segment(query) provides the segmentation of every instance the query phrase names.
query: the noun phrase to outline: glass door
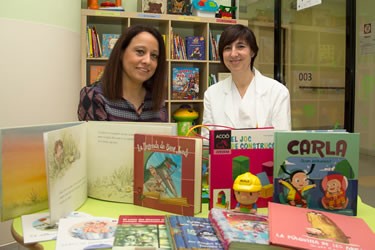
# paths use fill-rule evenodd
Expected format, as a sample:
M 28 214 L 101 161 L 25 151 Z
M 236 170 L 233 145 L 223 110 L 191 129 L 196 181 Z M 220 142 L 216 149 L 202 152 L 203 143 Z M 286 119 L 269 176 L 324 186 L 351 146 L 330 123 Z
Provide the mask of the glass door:
M 344 128 L 345 82 L 346 22 L 346 7 L 345 0 L 324 0 L 321 4 L 301 10 L 297 11 L 297 0 L 282 0 L 282 22 L 281 24 L 285 32 L 281 48 L 285 49 L 282 62 L 282 68 L 285 69 L 284 76 L 285 83 L 290 92 L 291 98 L 292 129 L 323 129 Z
M 274 72 L 274 50 L 275 46 L 274 35 L 275 5 L 277 1 L 273 0 L 241 0 L 239 4 L 239 19 L 248 19 L 249 27 L 255 32 L 260 50 L 254 66 L 263 74 L 273 78 L 277 74 L 290 91 L 291 99 L 292 129 L 328 129 L 344 127 L 345 95 L 346 14 L 346 0 L 324 0 L 321 4 L 297 11 L 297 0 L 281 0 L 281 44 L 280 48 L 281 60 L 280 72 Z

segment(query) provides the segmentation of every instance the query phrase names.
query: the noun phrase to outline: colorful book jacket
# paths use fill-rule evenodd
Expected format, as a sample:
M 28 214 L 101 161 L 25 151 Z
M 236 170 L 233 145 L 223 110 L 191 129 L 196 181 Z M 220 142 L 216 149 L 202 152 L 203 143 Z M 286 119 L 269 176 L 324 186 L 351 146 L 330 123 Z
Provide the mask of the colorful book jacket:
M 158 249 L 171 249 L 168 235 L 165 223 L 165 216 L 160 215 L 120 215 L 116 229 L 114 237 L 113 250 L 122 250 L 145 249 L 149 250 Z
M 134 204 L 137 205 L 182 215 L 193 216 L 201 211 L 201 197 L 202 149 L 202 139 L 194 137 L 157 135 L 135 134 L 134 139 Z
M 167 6 L 168 4 L 167 10 L 167 14 L 186 15 L 191 15 L 191 5 L 190 0 L 167 0 Z
M 171 244 L 174 250 L 193 249 L 198 249 L 202 250 L 207 249 L 214 249 L 218 250 L 223 249 L 221 242 L 217 236 L 215 231 L 211 223 L 208 218 L 204 218 L 188 216 L 170 215 L 166 215 L 166 223 L 167 229 L 169 233 Z
M 275 162 L 274 171 L 274 201 L 278 203 L 288 204 L 294 206 L 307 207 L 313 209 L 322 210 L 349 215 L 357 215 L 358 177 L 359 155 L 359 133 L 353 133 L 326 131 L 299 131 L 281 132 L 275 132 L 275 143 L 274 158 Z
M 221 209 L 217 208 L 213 208 L 209 211 L 209 215 L 208 217 L 211 223 L 223 245 L 224 249 L 252 249 L 256 247 L 263 247 L 257 245 L 269 245 L 269 226 L 268 217 L 264 215 L 247 213 L 236 212 L 232 210 Z
M 190 60 L 205 60 L 206 58 L 205 44 L 205 40 L 203 36 L 188 36 L 185 38 L 186 42 L 186 47 L 187 59 Z
M 110 58 L 109 57 L 116 43 L 120 36 L 120 34 L 103 34 L 102 37 L 102 56 L 106 58 Z
M 193 100 L 199 98 L 199 83 L 200 83 L 199 79 L 200 73 L 199 68 L 195 67 L 172 67 L 172 100 Z
M 291 247 L 301 249 L 326 249 L 332 250 L 337 249 L 367 250 L 374 249 L 375 243 L 375 235 L 363 219 L 358 217 L 350 216 L 306 208 L 294 207 L 276 203 L 269 203 L 270 240 L 271 244 L 286 247 Z
M 60 218 L 75 210 L 83 204 L 88 197 L 111 201 L 133 203 L 133 161 L 134 133 L 147 133 L 177 135 L 177 127 L 175 123 L 158 123 L 110 122 L 90 121 L 88 122 L 79 122 L 30 126 L 0 129 L 0 175 L 1 179 L 0 198 L 0 216 L 2 221 L 11 219 L 25 214 L 29 214 L 49 208 L 50 216 L 50 223 L 54 223 Z M 105 165 L 106 171 L 102 172 Z
M 248 172 L 258 176 L 262 185 L 260 196 L 256 203 L 257 207 L 267 207 L 267 202 L 272 201 L 273 187 L 273 171 L 274 129 L 238 129 L 230 130 L 210 130 L 210 161 L 209 172 L 210 208 L 220 208 L 233 209 L 238 206 L 232 189 L 235 178 L 239 175 Z
M 103 248 L 107 249 L 111 249 L 113 245 L 114 237 L 115 232 L 117 224 L 117 219 L 101 217 L 71 217 L 67 218 L 63 218 L 59 220 L 55 250 L 70 250 L 93 249 L 99 249 Z

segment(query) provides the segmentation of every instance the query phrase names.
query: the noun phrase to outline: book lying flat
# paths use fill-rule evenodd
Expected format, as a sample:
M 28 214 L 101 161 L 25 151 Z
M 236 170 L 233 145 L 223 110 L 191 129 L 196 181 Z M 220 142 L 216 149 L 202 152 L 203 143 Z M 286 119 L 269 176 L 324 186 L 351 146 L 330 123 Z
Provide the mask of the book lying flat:
M 117 227 L 115 233 L 115 237 L 112 250 L 130 250 L 139 249 L 137 250 L 145 249 L 149 250 L 164 249 L 171 249 L 170 244 L 167 233 L 165 222 L 165 216 L 161 215 L 120 215 L 118 221 Z
M 236 211 L 217 208 L 212 208 L 209 213 L 209 219 L 215 230 L 225 249 L 265 249 L 269 247 L 269 231 L 268 227 L 269 223 L 267 215 L 236 212 Z
M 283 204 L 271 202 L 269 205 L 269 212 L 270 242 L 273 244 L 288 247 L 307 249 L 328 249 L 332 250 L 337 249 L 341 250 L 346 249 L 367 250 L 374 249 L 375 243 L 375 235 L 363 219 L 352 216 L 345 215 L 306 208 L 295 207 Z

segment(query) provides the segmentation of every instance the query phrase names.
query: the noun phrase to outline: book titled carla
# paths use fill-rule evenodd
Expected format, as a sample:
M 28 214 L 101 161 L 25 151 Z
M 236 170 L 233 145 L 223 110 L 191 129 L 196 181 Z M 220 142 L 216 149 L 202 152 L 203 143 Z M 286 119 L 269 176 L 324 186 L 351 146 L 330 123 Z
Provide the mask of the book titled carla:
M 344 250 L 342 249 L 369 250 L 374 249 L 375 243 L 375 235 L 363 219 L 352 216 L 322 211 L 313 209 L 296 207 L 271 202 L 269 205 L 270 237 L 271 244 L 287 247 L 291 247 L 301 249 L 326 249 L 332 250 L 337 249 Z
M 235 209 L 237 204 L 233 191 L 233 183 L 237 176 L 246 172 L 250 172 L 255 175 L 261 180 L 262 188 L 260 192 L 260 196 L 256 203 L 258 208 L 267 207 L 268 202 L 272 200 L 273 190 L 273 164 L 274 142 L 274 136 L 275 130 L 270 128 L 262 129 L 240 129 L 210 130 L 210 145 L 209 191 L 211 198 L 209 202 L 210 208 L 214 207 L 218 208 Z
M 206 57 L 205 52 L 205 40 L 203 36 L 188 36 L 185 38 L 186 42 L 186 47 L 187 59 L 190 60 L 205 60 Z
M 214 249 L 218 250 L 223 249 L 221 242 L 217 236 L 215 231 L 213 227 L 208 218 L 203 218 L 190 216 L 172 215 L 167 215 L 165 221 L 169 233 L 170 241 L 172 246 L 174 250 L 197 249 L 203 250 L 208 249 Z
M 171 249 L 166 227 L 165 220 L 165 216 L 160 215 L 120 215 L 118 221 L 114 237 L 113 250 L 124 250 L 145 249 L 149 250 L 164 249 Z
M 202 139 L 195 137 L 175 136 L 142 134 L 134 134 L 134 204 L 137 205 L 183 215 L 192 216 L 197 213 L 201 212 L 201 183 L 202 161 Z
M 275 133 L 275 150 L 274 159 L 275 163 L 274 172 L 274 201 L 278 203 L 287 204 L 294 206 L 303 207 L 349 215 L 357 215 L 358 177 L 359 155 L 359 134 L 339 131 L 279 131 Z
M 208 217 L 217 235 L 221 241 L 224 249 L 264 249 L 266 245 L 269 248 L 269 224 L 268 217 L 265 215 L 246 213 L 236 212 L 237 211 L 216 208 L 212 208 L 209 212 L 209 216 Z
M 198 67 L 172 67 L 172 99 L 177 100 L 182 100 L 184 99 L 189 100 L 193 100 L 199 98 L 199 72 L 200 72 Z
M 25 214 L 29 214 L 49 208 L 50 215 L 49 222 L 53 224 L 79 207 L 86 201 L 88 197 L 111 201 L 129 203 L 133 203 L 133 161 L 134 133 L 147 133 L 176 135 L 177 131 L 176 124 L 170 123 L 154 123 L 110 122 L 91 121 L 85 122 L 50 124 L 0 129 L 0 148 L 2 148 L 0 166 L 0 176 L 2 180 L 0 207 L 1 220 L 8 220 Z M 104 166 L 106 171 L 102 172 Z

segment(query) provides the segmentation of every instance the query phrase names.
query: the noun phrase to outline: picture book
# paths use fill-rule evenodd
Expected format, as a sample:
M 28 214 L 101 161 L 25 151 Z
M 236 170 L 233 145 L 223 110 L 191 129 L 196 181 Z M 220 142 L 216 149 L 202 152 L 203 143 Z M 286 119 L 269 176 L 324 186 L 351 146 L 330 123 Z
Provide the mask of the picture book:
M 190 0 L 167 0 L 167 14 L 186 15 L 191 15 L 191 5 Z
M 218 250 L 223 249 L 221 242 L 217 236 L 214 229 L 211 224 L 208 218 L 203 218 L 190 216 L 172 215 L 167 215 L 165 220 L 170 239 L 171 244 L 173 248 L 177 250 L 190 249 L 198 249 L 202 250 L 207 249 L 214 249 Z
M 59 220 L 57 233 L 56 246 L 55 250 L 73 250 L 110 248 L 113 246 L 114 236 L 117 224 L 117 219 L 102 217 L 96 217 L 80 218 L 62 218 Z
M 170 244 L 168 237 L 167 232 L 165 221 L 165 216 L 160 215 L 120 215 L 115 233 L 113 246 L 112 250 L 122 250 L 145 249 L 149 250 L 158 249 L 171 249 Z
M 233 189 L 233 185 L 236 177 L 247 172 L 251 173 L 259 178 L 262 186 L 259 196 L 256 202 L 256 206 L 260 208 L 267 207 L 267 203 L 272 200 L 273 190 L 273 165 L 274 135 L 275 129 L 222 129 L 210 131 L 210 141 L 209 145 L 210 149 L 209 184 L 210 199 L 209 208 L 217 208 L 234 209 L 238 206 Z
M 105 65 L 90 65 L 89 68 L 89 83 L 90 85 L 100 80 L 102 76 L 104 71 Z
M 43 133 L 49 131 L 80 124 L 74 121 L 73 123 L 67 123 L 14 127 L 0 128 L 0 198 L 0 220 L 5 221 L 26 214 L 34 213 L 48 208 L 48 200 L 47 181 L 44 148 Z
M 268 217 L 264 215 L 248 213 L 243 213 L 230 210 L 216 208 L 212 208 L 209 212 L 208 217 L 216 233 L 223 245 L 224 249 L 260 249 L 264 248 L 264 245 L 269 245 L 269 224 Z
M 291 247 L 301 249 L 325 249 L 329 250 L 340 249 L 345 249 L 368 250 L 373 249 L 375 245 L 375 234 L 362 218 L 317 210 L 286 205 L 273 202 L 269 204 L 269 214 L 270 242 L 275 245 L 286 247 Z
M 142 4 L 142 12 L 147 13 L 162 14 L 166 14 L 167 6 L 167 0 L 141 0 Z
M 172 67 L 172 100 L 193 100 L 199 98 L 199 86 L 200 80 L 199 82 L 200 71 L 198 67 Z
M 57 238 L 57 234 L 58 224 L 50 224 L 50 217 L 48 212 L 41 212 L 43 213 L 38 213 L 23 215 L 21 216 L 22 228 L 23 239 L 24 239 L 23 243 L 26 244 L 38 242 L 54 240 Z M 71 213 L 66 217 L 92 217 L 89 214 L 81 212 L 75 211 Z
M 172 213 L 190 216 L 201 212 L 201 193 L 202 189 L 201 185 L 202 169 L 202 139 L 197 137 L 136 134 L 134 134 L 134 204 L 137 205 L 160 210 Z
M 116 43 L 120 36 L 120 34 L 102 34 L 102 56 L 106 58 L 110 58 L 109 57 Z
M 147 133 L 177 135 L 177 127 L 176 123 L 149 123 L 89 121 L 57 124 L 50 124 L 0 129 L 0 164 L 1 183 L 0 196 L 1 220 L 5 221 L 25 214 L 29 214 L 50 208 L 51 224 L 73 211 L 78 207 L 89 197 L 105 200 L 129 203 L 133 202 L 133 162 L 134 132 Z
M 344 214 L 347 215 L 357 215 L 358 177 L 359 155 L 359 134 L 336 131 L 280 131 L 275 133 L 274 165 L 274 197 L 273 201 L 279 203 Z
M 204 60 L 206 59 L 205 52 L 205 40 L 203 36 L 188 36 L 184 39 L 186 39 L 186 47 L 187 59 L 190 60 Z

